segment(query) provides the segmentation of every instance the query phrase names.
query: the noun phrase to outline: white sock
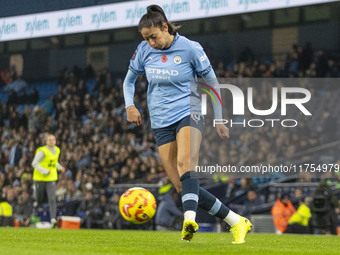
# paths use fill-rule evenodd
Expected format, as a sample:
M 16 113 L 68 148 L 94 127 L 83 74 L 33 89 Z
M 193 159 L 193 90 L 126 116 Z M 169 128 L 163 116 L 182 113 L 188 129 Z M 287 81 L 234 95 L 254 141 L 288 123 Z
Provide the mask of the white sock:
M 240 216 L 232 211 L 230 210 L 228 214 L 225 218 L 224 221 L 230 225 L 232 227 L 236 225 L 239 221 L 240 220 Z
M 196 212 L 194 211 L 189 210 L 185 212 L 184 215 L 184 220 L 190 220 L 195 221 L 196 216 Z

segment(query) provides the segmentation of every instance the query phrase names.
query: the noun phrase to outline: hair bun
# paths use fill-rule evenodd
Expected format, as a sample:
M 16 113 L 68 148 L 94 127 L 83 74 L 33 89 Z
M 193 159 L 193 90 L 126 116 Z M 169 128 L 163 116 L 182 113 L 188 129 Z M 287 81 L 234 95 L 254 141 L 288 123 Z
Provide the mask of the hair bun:
M 159 12 L 159 9 L 157 5 L 151 5 L 147 7 L 147 11 L 148 13 L 153 12 Z
M 147 13 L 149 14 L 154 13 L 158 13 L 162 16 L 163 16 L 166 21 L 167 21 L 166 15 L 165 14 L 162 8 L 158 5 L 151 5 L 147 7 Z

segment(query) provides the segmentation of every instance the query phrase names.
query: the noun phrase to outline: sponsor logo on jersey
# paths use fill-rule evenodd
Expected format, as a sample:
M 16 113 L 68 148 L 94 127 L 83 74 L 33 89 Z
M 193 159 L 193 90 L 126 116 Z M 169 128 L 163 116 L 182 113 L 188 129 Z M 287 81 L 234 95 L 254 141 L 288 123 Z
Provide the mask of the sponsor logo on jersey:
M 176 64 L 180 64 L 182 62 L 182 58 L 180 56 L 176 56 L 174 59 L 174 63 Z
M 162 69 L 152 68 L 148 68 L 146 69 L 147 73 L 152 74 L 158 74 L 165 75 L 176 76 L 180 73 L 176 70 L 172 70 Z

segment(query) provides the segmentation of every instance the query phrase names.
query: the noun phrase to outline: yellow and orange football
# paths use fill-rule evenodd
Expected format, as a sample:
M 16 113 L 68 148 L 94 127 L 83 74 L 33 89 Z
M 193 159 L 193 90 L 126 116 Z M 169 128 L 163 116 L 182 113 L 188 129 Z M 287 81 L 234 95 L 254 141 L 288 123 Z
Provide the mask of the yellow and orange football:
M 122 194 L 120 198 L 119 204 L 119 208 L 122 215 L 126 220 L 132 223 L 137 224 L 141 224 L 146 222 L 150 220 L 155 214 L 157 205 L 156 206 L 156 201 L 152 193 L 146 189 L 139 187 L 135 187 L 129 189 Z

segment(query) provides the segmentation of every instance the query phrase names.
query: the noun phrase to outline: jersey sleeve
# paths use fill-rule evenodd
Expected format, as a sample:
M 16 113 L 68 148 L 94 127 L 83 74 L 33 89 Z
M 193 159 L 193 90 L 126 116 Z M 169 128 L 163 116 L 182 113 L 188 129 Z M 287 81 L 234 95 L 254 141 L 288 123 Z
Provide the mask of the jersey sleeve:
M 133 98 L 134 100 L 135 88 L 135 82 L 138 76 L 139 75 L 135 73 L 130 70 L 129 69 L 123 83 L 123 88 L 125 104 L 125 108 L 130 107 L 128 106 L 134 105 Z
M 40 163 L 45 157 L 45 155 L 43 151 L 42 150 L 38 150 L 32 162 L 32 166 L 36 169 L 42 174 L 47 175 L 49 172 L 49 170 L 44 168 L 40 165 Z
M 129 70 L 136 74 L 141 75 L 145 73 L 144 65 L 143 56 L 142 44 L 140 44 L 137 48 L 130 60 Z
M 219 88 L 217 88 L 217 85 L 219 85 L 217 78 L 213 69 L 211 67 L 210 71 L 203 75 L 201 75 L 206 84 L 210 85 L 214 90 L 213 92 L 211 88 L 209 89 L 212 94 L 215 98 L 215 93 L 216 91 L 218 97 L 221 98 L 221 93 Z M 217 119 L 222 119 L 222 101 L 221 99 L 221 103 L 215 104 L 212 98 L 211 100 L 214 112 L 214 118 Z
M 191 63 L 196 72 L 201 76 L 203 76 L 208 73 L 212 68 L 209 60 L 201 45 L 200 44 L 196 42 L 192 42 L 192 58 Z

